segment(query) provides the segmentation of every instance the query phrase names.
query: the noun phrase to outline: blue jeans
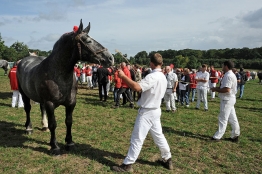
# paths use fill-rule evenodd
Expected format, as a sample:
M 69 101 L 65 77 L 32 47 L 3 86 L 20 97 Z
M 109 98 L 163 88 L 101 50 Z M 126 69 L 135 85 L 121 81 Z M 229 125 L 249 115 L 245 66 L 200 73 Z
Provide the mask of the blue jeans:
M 193 102 L 195 97 L 196 89 L 197 88 L 191 88 L 188 93 L 189 98 L 190 96 L 191 91 L 192 93 L 192 97 L 191 101 Z
M 242 98 L 243 97 L 244 89 L 244 84 L 238 84 L 237 89 L 237 90 L 240 89 L 239 98 Z
M 185 100 L 186 105 L 189 105 L 189 98 L 188 91 L 184 90 L 179 91 L 181 92 L 180 101 L 182 106 L 183 104 L 184 106 L 184 102 Z
M 117 92 L 118 92 L 120 88 L 117 88 L 115 87 L 113 92 L 114 96 L 114 102 L 116 102 L 117 96 Z

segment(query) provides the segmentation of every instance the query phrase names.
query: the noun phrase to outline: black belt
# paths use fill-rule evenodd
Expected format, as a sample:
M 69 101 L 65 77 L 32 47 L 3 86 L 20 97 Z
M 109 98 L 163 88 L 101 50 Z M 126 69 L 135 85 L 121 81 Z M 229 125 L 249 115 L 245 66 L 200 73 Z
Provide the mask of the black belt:
M 172 88 L 166 88 L 169 89 L 174 89 Z

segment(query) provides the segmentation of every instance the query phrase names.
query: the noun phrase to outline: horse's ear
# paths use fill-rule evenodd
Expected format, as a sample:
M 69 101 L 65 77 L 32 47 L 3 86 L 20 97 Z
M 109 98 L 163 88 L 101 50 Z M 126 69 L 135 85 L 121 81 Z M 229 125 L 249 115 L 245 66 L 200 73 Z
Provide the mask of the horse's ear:
M 89 25 L 82 31 L 85 32 L 88 34 L 90 30 L 90 26 L 91 28 L 90 23 L 89 21 Z
M 83 26 L 82 19 L 80 21 L 79 29 L 78 27 L 77 34 L 80 34 L 82 31 L 83 30 Z

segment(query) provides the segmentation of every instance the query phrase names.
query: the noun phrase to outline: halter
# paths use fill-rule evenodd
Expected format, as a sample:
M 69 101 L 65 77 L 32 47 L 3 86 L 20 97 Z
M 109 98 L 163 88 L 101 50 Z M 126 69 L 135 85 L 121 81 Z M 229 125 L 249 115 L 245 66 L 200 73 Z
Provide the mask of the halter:
M 107 48 L 104 48 L 96 52 L 92 49 L 86 44 L 81 40 L 80 34 L 79 34 L 75 37 L 75 41 L 76 39 L 78 41 L 77 45 L 79 50 L 80 58 L 81 61 L 81 46 L 80 42 L 87 48 L 97 57 L 98 57 L 98 54 L 102 52 L 107 51 Z

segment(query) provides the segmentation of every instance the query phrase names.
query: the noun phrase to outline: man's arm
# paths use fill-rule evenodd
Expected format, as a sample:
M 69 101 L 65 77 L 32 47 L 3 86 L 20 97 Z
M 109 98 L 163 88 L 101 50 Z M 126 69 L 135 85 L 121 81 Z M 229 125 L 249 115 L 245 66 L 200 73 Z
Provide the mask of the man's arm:
M 142 89 L 139 84 L 128 77 L 126 76 L 122 70 L 118 70 L 119 72 L 119 76 L 118 74 L 119 78 L 121 78 L 132 90 L 137 91 L 138 91 L 138 92 L 142 90 Z
M 226 93 L 230 92 L 230 88 L 224 87 L 225 88 L 213 87 L 215 88 L 211 88 L 212 92 Z

